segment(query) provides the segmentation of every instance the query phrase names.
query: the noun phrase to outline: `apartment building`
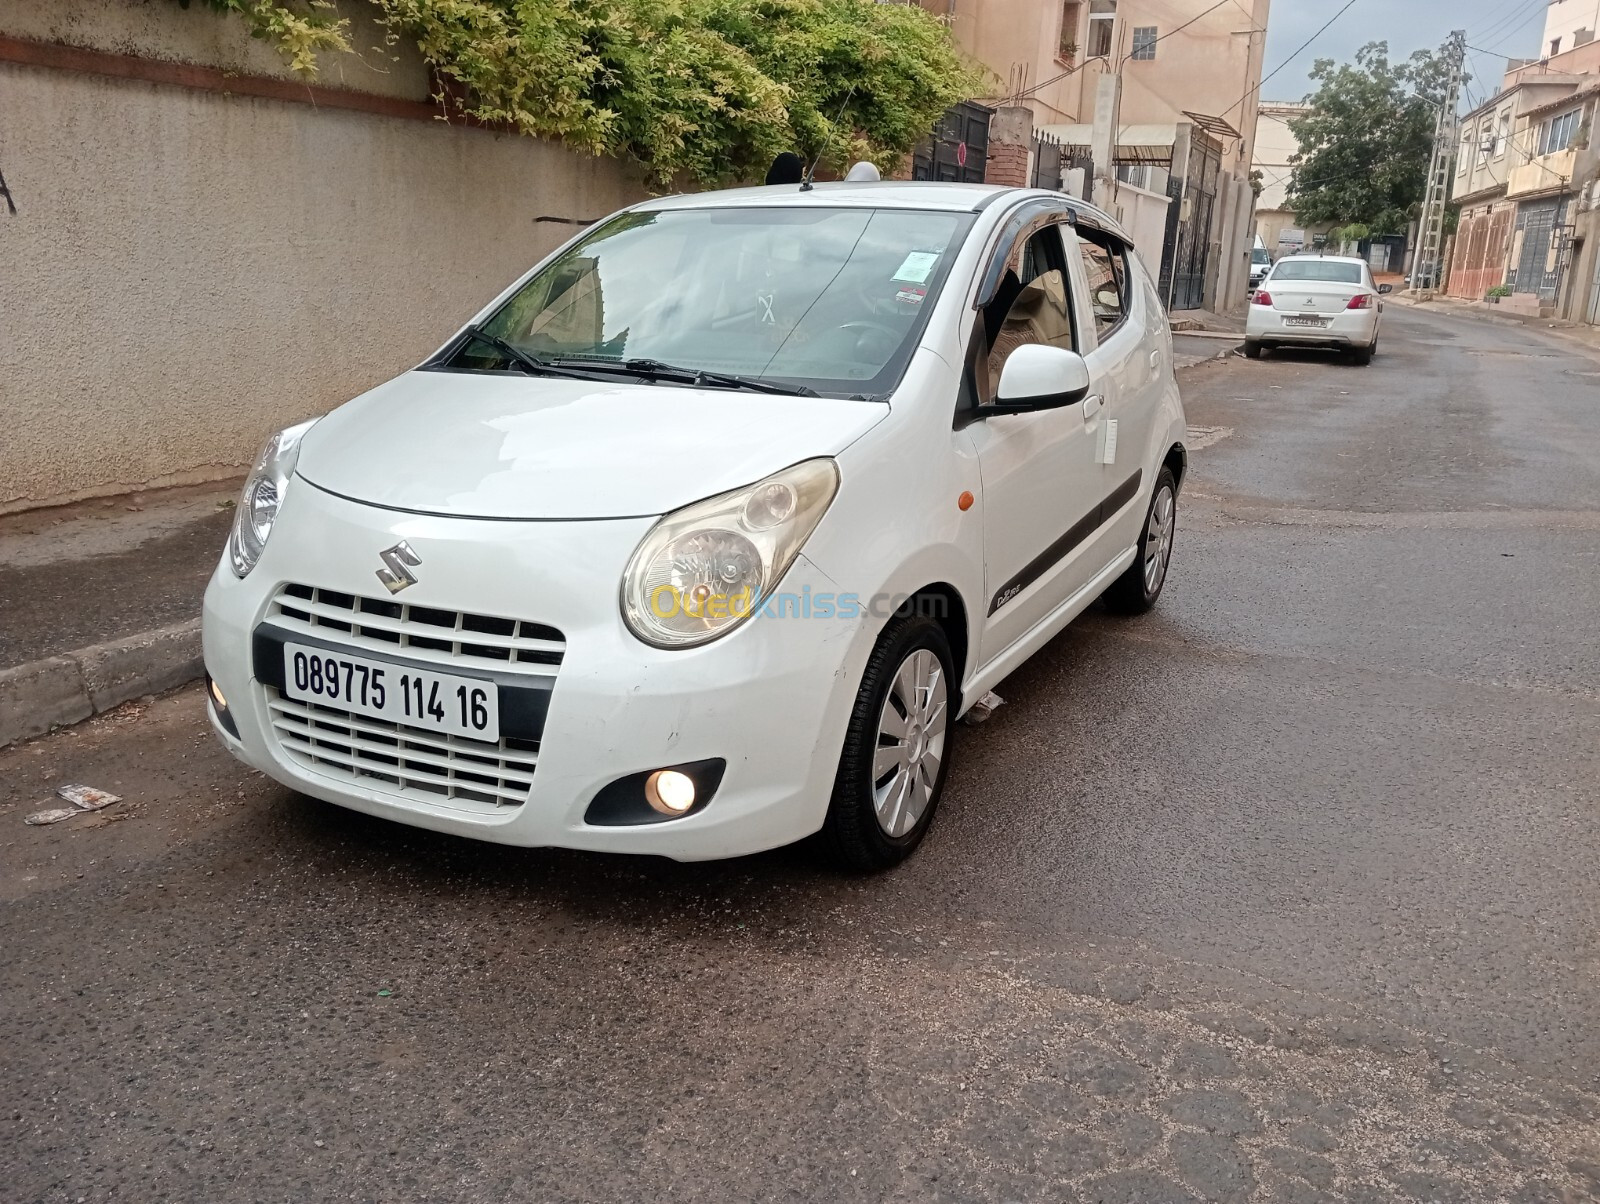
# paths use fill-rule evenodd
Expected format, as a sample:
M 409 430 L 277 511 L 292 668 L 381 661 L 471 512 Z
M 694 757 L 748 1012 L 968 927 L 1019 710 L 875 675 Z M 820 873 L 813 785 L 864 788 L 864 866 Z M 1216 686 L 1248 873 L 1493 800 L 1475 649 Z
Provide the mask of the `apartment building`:
M 1213 0 L 920 0 L 922 6 L 949 19 L 957 44 L 993 71 L 995 93 L 978 99 L 998 112 L 988 150 L 989 178 L 1008 183 L 1065 186 L 1114 212 L 1133 235 L 1148 265 L 1159 267 L 1162 290 L 1172 308 L 1230 308 L 1245 302 L 1255 196 L 1249 186 L 1270 0 L 1241 0 L 1218 7 Z M 1097 105 L 1101 116 L 1100 156 L 1112 162 L 1094 162 Z M 1108 125 L 1111 111 L 1117 111 L 1114 138 Z
M 1551 0 L 1543 36 L 1544 58 L 1510 61 L 1500 91 L 1464 118 L 1453 192 L 1460 216 L 1447 293 L 1467 299 L 1483 298 L 1492 288 L 1510 290 L 1502 303 L 1519 311 L 1600 323 L 1600 142 L 1593 136 L 1600 105 L 1600 44 L 1593 35 L 1600 18 L 1600 0 Z

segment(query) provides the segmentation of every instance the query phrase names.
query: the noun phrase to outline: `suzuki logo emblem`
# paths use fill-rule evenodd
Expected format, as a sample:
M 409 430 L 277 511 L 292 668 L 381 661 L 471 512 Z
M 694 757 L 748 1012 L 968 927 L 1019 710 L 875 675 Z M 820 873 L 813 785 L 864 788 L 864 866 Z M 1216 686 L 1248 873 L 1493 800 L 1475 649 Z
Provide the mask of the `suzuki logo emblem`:
M 407 542 L 403 541 L 379 553 L 386 567 L 376 571 L 376 575 L 392 594 L 396 594 L 417 582 L 418 578 L 409 569 L 421 565 L 421 558 L 412 550 Z

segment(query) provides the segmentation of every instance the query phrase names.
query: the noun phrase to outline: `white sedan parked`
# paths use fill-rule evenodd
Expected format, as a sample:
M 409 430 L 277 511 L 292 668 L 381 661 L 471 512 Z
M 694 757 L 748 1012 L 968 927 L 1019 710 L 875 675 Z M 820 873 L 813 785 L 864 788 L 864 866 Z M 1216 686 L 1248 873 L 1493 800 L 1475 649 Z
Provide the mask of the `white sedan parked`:
M 1367 262 L 1355 257 L 1301 255 L 1280 260 L 1253 293 L 1247 316 L 1244 350 L 1248 358 L 1259 359 L 1264 349 L 1277 346 L 1300 345 L 1331 347 L 1348 352 L 1358 364 L 1367 365 L 1376 352 L 1383 305 L 1380 296 L 1391 291 L 1391 285 L 1375 286 Z
M 1185 464 L 1185 426 L 1162 305 L 1126 234 L 1104 214 L 1058 193 L 965 185 L 843 183 L 804 190 L 783 186 L 652 200 L 597 224 L 522 277 L 425 363 L 317 420 L 275 434 L 248 478 L 229 545 L 205 595 L 204 643 L 213 727 L 237 757 L 301 792 L 373 815 L 483 840 L 704 859 L 751 853 L 821 832 L 845 864 L 873 869 L 906 857 L 929 829 L 950 762 L 955 719 L 1100 596 L 1124 614 L 1152 607 L 1165 582 Z

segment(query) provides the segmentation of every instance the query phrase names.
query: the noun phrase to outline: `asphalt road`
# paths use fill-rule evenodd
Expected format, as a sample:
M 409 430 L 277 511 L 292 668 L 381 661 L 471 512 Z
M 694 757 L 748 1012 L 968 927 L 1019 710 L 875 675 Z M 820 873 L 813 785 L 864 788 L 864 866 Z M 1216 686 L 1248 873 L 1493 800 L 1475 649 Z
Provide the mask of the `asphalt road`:
M 1540 335 L 1390 307 L 1381 356 L 1364 370 L 1309 354 L 1211 363 L 1185 377 L 1196 446 L 1169 590 L 1155 614 L 1133 622 L 1092 611 L 999 689 L 1008 705 L 961 737 L 940 821 L 914 861 L 877 879 L 835 876 L 804 847 L 733 863 L 691 866 L 472 845 L 368 819 L 297 797 L 239 768 L 211 743 L 190 690 L 0 754 L 0 1185 L 5 1200 L 1300 1200 L 1586 1201 L 1600 1189 L 1600 365 Z M 20 823 L 63 780 L 112 788 L 129 800 L 100 816 L 42 829 Z

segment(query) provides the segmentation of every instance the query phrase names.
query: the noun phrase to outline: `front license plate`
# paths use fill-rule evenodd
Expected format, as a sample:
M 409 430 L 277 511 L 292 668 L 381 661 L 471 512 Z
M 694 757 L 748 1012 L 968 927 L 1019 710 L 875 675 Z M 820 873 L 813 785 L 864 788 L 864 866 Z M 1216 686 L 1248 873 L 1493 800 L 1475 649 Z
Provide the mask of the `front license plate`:
M 1300 327 L 1323 328 L 1327 325 L 1327 318 L 1310 315 L 1287 316 L 1284 320 L 1286 326 Z
M 298 701 L 324 705 L 406 725 L 486 741 L 499 741 L 498 689 L 492 681 L 430 671 L 287 642 L 283 646 L 285 695 Z

